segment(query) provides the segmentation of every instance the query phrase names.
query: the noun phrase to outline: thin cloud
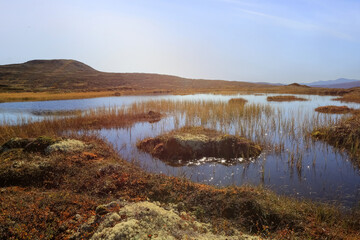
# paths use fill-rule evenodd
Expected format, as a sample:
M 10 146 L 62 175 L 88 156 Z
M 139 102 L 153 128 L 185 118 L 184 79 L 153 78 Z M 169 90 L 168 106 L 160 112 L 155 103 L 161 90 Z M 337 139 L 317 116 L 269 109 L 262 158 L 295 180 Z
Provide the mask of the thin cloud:
M 350 35 L 320 26 L 320 25 L 311 24 L 302 22 L 287 18 L 281 17 L 275 15 L 271 15 L 266 13 L 255 11 L 239 8 L 238 9 L 238 10 L 244 13 L 265 18 L 272 21 L 272 23 L 290 28 L 297 29 L 299 29 L 309 31 L 316 31 L 325 33 L 334 37 L 343 39 L 348 40 L 354 40 Z
M 262 9 L 265 7 L 269 8 L 268 4 L 266 5 L 247 1 L 237 0 L 216 0 L 216 1 L 225 3 L 239 6 L 237 9 L 238 11 L 249 15 L 256 16 L 261 19 L 266 19 L 268 23 L 276 24 L 276 25 L 298 30 L 318 32 L 337 38 L 350 41 L 353 41 L 354 39 L 351 35 L 318 24 L 308 23 L 303 21 L 295 20 L 290 18 L 277 16 L 278 15 L 269 14 L 262 11 L 249 9 L 252 8 Z
M 231 4 L 235 4 L 244 6 L 253 7 L 259 7 L 264 6 L 253 2 L 238 0 L 215 0 L 215 1 L 228 3 Z
M 268 14 L 261 12 L 248 10 L 246 9 L 238 8 L 239 11 L 252 15 L 259 16 L 263 18 L 266 18 L 271 20 L 275 23 L 292 28 L 302 29 L 307 30 L 314 30 L 318 28 L 317 26 L 312 24 L 308 24 L 298 21 L 290 19 L 277 16 Z

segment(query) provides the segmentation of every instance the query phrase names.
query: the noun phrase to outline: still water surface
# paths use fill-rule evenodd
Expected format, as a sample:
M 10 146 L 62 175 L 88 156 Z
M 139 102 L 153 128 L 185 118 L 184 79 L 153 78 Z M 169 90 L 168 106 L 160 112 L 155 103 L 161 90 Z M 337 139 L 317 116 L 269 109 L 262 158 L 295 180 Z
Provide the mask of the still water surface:
M 137 123 L 128 128 L 112 129 L 103 129 L 96 132 L 112 143 L 124 159 L 139 164 L 148 171 L 176 176 L 185 176 L 194 181 L 222 186 L 250 184 L 255 185 L 262 185 L 273 190 L 277 193 L 327 202 L 337 203 L 350 207 L 360 202 L 360 170 L 352 162 L 347 154 L 339 151 L 324 143 L 310 140 L 305 141 L 305 134 L 299 129 L 306 123 L 311 126 L 312 120 L 316 118 L 325 121 L 330 118 L 335 119 L 341 117 L 340 115 L 321 114 L 314 112 L 315 107 L 330 105 L 346 105 L 353 108 L 360 108 L 360 104 L 339 103 L 328 96 L 304 96 L 310 101 L 302 102 L 267 102 L 266 97 L 271 95 L 256 96 L 252 95 L 238 95 L 248 100 L 248 104 L 255 103 L 268 104 L 275 109 L 275 115 L 271 120 L 263 116 L 264 137 L 276 143 L 283 142 L 284 148 L 281 152 L 276 152 L 270 147 L 266 148 L 258 158 L 248 163 L 238 163 L 231 166 L 227 166 L 217 163 L 201 163 L 195 162 L 187 166 L 179 167 L 172 167 L 146 153 L 139 152 L 136 147 L 136 142 L 147 137 L 152 137 L 185 125 L 185 121 L 180 121 L 175 125 L 174 116 L 170 115 L 156 123 Z M 135 102 L 160 99 L 200 101 L 198 100 L 225 101 L 237 96 L 202 94 L 197 95 L 175 96 L 130 96 L 97 98 L 89 99 L 34 102 L 0 103 L 0 110 L 2 120 L 16 124 L 20 117 L 39 121 L 44 117 L 32 115 L 33 111 L 43 111 L 87 109 L 105 106 L 127 106 Z M 279 119 L 283 122 L 293 122 L 294 127 L 291 134 L 288 128 L 284 128 L 281 124 L 275 125 L 270 122 L 275 119 Z M 230 135 L 235 133 L 234 128 L 230 125 L 225 129 Z M 295 155 L 295 163 L 291 164 L 290 158 L 291 154 Z M 254 141 L 259 140 L 254 136 L 250 136 Z M 196 126 L 202 123 L 195 121 Z M 220 126 L 217 130 L 224 130 Z

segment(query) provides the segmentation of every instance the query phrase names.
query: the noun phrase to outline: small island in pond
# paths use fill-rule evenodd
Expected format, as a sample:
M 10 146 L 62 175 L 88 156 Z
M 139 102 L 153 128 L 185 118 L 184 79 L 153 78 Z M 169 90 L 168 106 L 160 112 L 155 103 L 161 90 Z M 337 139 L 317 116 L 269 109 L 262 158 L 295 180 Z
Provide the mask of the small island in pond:
M 271 96 L 267 97 L 267 101 L 283 102 L 286 101 L 308 101 L 308 99 L 294 96 L 290 95 L 291 96 L 284 95 L 286 96 L 282 95 L 278 95 L 280 96 Z
M 204 158 L 213 158 L 222 159 L 221 163 L 229 164 L 243 160 L 249 160 L 260 155 L 262 147 L 245 138 L 232 135 L 224 134 L 215 130 L 208 129 L 201 127 L 185 127 L 178 130 L 172 131 L 166 134 L 158 136 L 154 138 L 148 138 L 138 142 L 137 147 L 142 150 L 149 153 L 153 156 L 171 165 L 185 165 L 192 161 Z
M 355 110 L 346 106 L 338 106 L 330 105 L 328 106 L 324 106 L 318 107 L 314 110 L 317 112 L 323 113 L 338 114 L 345 114 L 350 113 L 354 111 Z

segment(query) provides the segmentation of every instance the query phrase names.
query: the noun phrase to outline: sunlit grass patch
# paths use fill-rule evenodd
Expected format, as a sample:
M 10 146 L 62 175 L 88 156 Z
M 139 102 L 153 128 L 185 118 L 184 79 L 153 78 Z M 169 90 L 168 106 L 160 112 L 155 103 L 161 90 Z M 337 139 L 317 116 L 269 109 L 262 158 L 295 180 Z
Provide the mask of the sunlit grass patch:
M 313 130 L 311 135 L 316 139 L 319 139 L 325 141 L 334 146 L 341 149 L 346 149 L 350 154 L 355 161 L 355 163 L 360 167 L 360 115 L 357 111 L 353 116 L 349 118 L 342 121 L 335 125 L 328 125 L 317 128 Z
M 355 89 L 349 93 L 343 95 L 339 97 L 334 99 L 335 100 L 343 102 L 349 102 L 360 103 L 360 90 L 358 87 L 355 91 Z
M 243 98 L 233 98 L 229 100 L 229 104 L 244 104 L 248 102 L 249 101 Z
M 6 123 L 0 126 L 0 144 L 13 137 L 20 137 L 24 138 L 31 137 L 36 137 L 44 135 L 51 136 L 59 136 L 70 132 L 75 133 L 81 130 L 89 130 L 105 128 L 112 128 L 128 126 L 136 122 L 146 121 L 149 122 L 154 122 L 158 121 L 164 116 L 159 113 L 152 111 L 145 112 L 133 111 L 133 109 L 128 109 L 124 107 L 102 107 L 84 111 L 81 115 L 72 116 L 72 115 L 59 118 L 56 116 L 47 116 L 41 121 L 33 121 L 30 119 L 18 119 L 17 125 L 12 125 Z
M 351 113 L 353 110 L 353 109 L 346 106 L 336 106 L 330 105 L 328 106 L 324 106 L 316 108 L 315 111 L 323 113 L 341 114 Z
M 308 101 L 308 99 L 294 96 L 286 96 L 288 95 L 284 96 L 282 95 L 280 96 L 271 96 L 267 97 L 267 101 L 274 101 L 278 102 L 287 101 Z

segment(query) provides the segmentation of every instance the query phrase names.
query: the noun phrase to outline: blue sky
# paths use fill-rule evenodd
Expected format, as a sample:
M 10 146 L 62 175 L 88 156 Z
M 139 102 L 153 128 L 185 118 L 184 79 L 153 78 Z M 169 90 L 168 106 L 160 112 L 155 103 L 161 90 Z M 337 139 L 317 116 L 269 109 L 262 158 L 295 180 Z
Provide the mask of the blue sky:
M 0 64 L 18 63 L 34 59 L 77 59 L 101 71 L 120 72 L 143 72 L 169 74 L 185 77 L 196 78 L 292 83 L 334 79 L 342 77 L 360 79 L 360 0 L 354 0 L 212 0 L 105 0 L 101 1 L 81 0 L 0 0 Z

